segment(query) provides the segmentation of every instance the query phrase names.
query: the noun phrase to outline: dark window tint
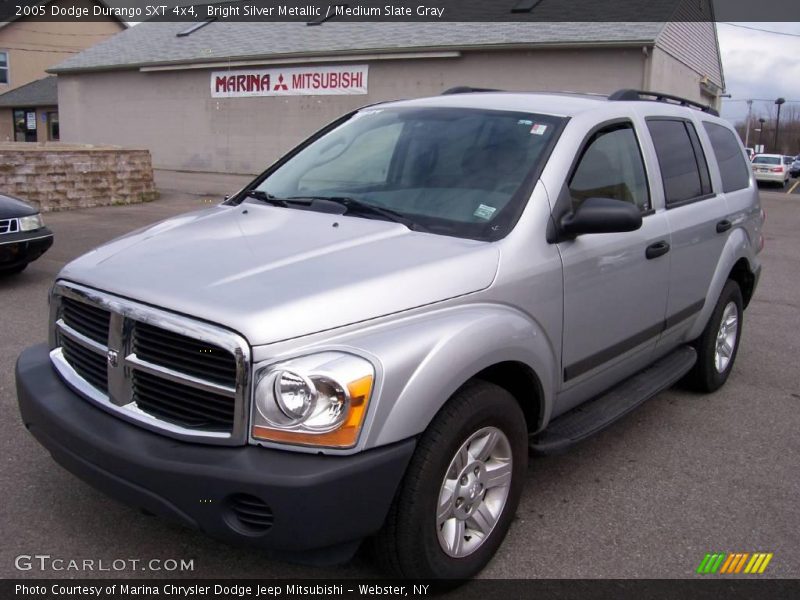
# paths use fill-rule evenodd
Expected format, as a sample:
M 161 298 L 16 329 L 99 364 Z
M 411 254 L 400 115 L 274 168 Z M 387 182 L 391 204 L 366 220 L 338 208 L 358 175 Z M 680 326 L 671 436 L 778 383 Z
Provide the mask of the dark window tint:
M 730 192 L 748 187 L 749 183 L 750 169 L 746 163 L 739 144 L 734 133 L 725 127 L 714 123 L 705 122 L 704 127 L 710 139 L 714 154 L 719 167 L 724 192 Z
M 670 120 L 654 119 L 647 122 L 655 146 L 663 181 L 667 207 L 710 194 L 711 190 L 708 170 L 703 152 L 692 124 L 679 120 Z
M 642 212 L 650 211 L 650 201 L 646 175 L 638 143 L 632 127 L 626 124 L 613 126 L 595 133 L 586 146 L 569 184 L 574 209 L 588 197 L 612 198 L 632 203 L 638 206 Z

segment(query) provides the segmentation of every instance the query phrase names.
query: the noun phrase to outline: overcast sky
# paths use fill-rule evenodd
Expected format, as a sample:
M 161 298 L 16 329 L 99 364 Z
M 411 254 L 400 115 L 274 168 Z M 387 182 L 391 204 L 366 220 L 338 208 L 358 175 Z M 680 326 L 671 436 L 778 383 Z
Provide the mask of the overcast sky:
M 739 25 L 788 33 L 794 36 L 760 32 L 723 23 L 717 25 L 727 93 L 732 95 L 731 99 L 723 98 L 722 107 L 722 116 L 732 121 L 744 120 L 747 113 L 747 99 L 771 99 L 753 102 L 753 115 L 757 118 L 759 112 L 766 116 L 770 107 L 774 108 L 774 98 L 783 97 L 788 101 L 782 110 L 782 115 L 791 106 L 800 113 L 800 23 L 783 23 L 758 22 L 754 23 L 736 23 Z

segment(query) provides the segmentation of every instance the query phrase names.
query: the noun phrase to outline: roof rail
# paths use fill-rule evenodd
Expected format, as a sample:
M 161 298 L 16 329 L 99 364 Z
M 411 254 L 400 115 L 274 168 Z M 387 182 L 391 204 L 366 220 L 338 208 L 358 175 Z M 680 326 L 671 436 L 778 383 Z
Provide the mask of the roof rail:
M 670 94 L 631 89 L 622 89 L 615 92 L 608 97 L 608 101 L 654 101 L 691 107 L 698 109 L 714 116 L 719 116 L 718 111 L 710 106 L 684 98 Z
M 481 92 L 498 92 L 503 91 L 498 89 L 484 88 L 478 88 L 467 86 L 457 86 L 448 89 L 441 93 L 441 95 L 449 95 L 466 93 Z

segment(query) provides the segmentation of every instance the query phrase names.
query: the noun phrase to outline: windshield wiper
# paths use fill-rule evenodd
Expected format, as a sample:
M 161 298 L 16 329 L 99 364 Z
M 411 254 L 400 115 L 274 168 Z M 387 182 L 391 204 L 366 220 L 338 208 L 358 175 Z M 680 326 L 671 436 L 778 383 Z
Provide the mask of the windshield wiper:
M 249 197 L 277 206 L 285 207 L 288 206 L 286 199 L 279 198 L 267 192 L 261 190 L 257 190 L 249 190 L 245 193 L 245 197 Z
M 378 206 L 357 200 L 351 197 L 339 196 L 299 196 L 286 198 L 285 201 L 326 201 L 338 204 L 346 208 L 345 214 L 358 214 L 364 216 L 370 216 L 377 217 L 394 222 L 402 224 L 412 230 L 419 231 L 425 231 L 426 229 L 400 212 L 391 209 Z

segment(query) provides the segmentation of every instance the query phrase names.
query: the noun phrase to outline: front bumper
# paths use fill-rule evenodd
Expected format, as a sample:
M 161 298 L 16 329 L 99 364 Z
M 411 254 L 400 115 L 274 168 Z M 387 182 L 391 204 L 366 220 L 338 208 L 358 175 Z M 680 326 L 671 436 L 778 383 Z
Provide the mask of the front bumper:
M 379 530 L 416 444 L 414 439 L 348 456 L 327 456 L 269 449 L 253 446 L 227 447 L 192 444 L 164 437 L 122 421 L 90 404 L 65 385 L 52 368 L 45 344 L 26 349 L 18 359 L 16 370 L 18 401 L 24 425 L 63 467 L 105 493 L 125 503 L 198 529 L 220 539 L 262 547 L 294 559 L 330 563 L 348 559 L 361 539 Z M 274 520 L 266 531 L 254 532 L 238 519 L 234 499 L 244 494 L 262 500 L 270 509 Z
M 53 242 L 53 234 L 47 227 L 34 231 L 13 233 L 0 236 L 0 269 L 13 268 L 36 260 L 50 248 Z

